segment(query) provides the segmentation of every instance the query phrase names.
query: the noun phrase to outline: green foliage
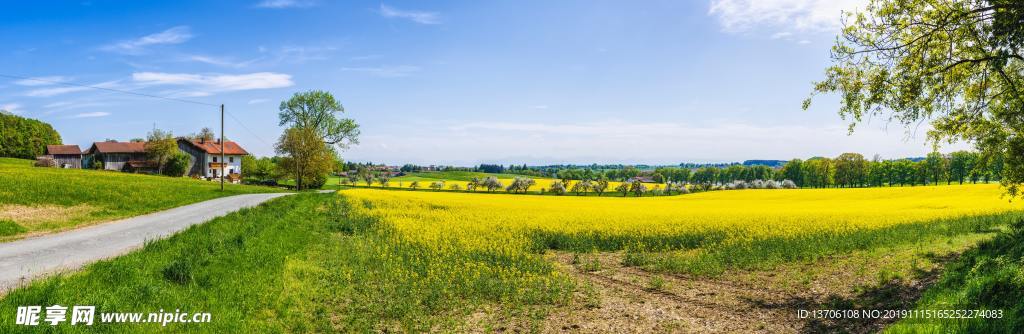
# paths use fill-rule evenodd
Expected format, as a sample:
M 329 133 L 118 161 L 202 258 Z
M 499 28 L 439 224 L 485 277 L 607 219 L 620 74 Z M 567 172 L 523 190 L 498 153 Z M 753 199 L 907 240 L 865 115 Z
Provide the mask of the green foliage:
M 26 228 L 12 221 L 4 219 L 0 219 L 0 237 L 16 235 L 28 231 Z
M 153 160 L 162 168 L 168 158 L 179 152 L 176 140 L 171 132 L 164 131 L 159 129 L 154 129 L 148 133 L 146 142 L 145 143 L 145 150 L 149 159 Z
M 337 163 L 336 153 L 327 145 L 323 142 L 313 129 L 294 127 L 288 129 L 283 133 L 276 146 L 277 153 L 285 155 L 278 165 L 287 175 L 296 180 L 297 189 L 319 188 L 326 183 L 327 176 L 334 168 Z
M 879 117 L 914 128 L 922 121 L 930 121 L 933 128 L 927 135 L 934 143 L 967 141 L 977 145 L 983 164 L 1001 159 L 1005 163 L 1001 181 L 1011 196 L 1020 195 L 1019 187 L 1024 181 L 1024 139 L 1024 26 L 1024 5 L 1014 0 L 986 0 L 970 1 L 948 0 L 926 1 L 871 0 L 866 7 L 844 21 L 846 25 L 832 50 L 833 64 L 825 72 L 825 79 L 814 84 L 814 93 L 837 93 L 841 95 L 840 115 L 850 122 L 850 132 L 857 124 Z M 936 183 L 943 179 L 935 160 L 929 160 L 918 177 Z M 805 110 L 811 104 L 809 97 L 804 103 Z
M 297 128 L 307 128 L 313 130 L 320 139 L 330 145 L 335 145 L 344 150 L 351 144 L 358 144 L 358 136 L 360 132 L 357 124 L 351 119 L 338 117 L 345 110 L 329 91 L 312 90 L 306 92 L 296 93 L 287 101 L 281 102 L 279 117 L 281 126 L 290 125 Z
M 251 155 L 246 155 L 242 157 L 242 168 L 243 174 L 246 178 L 250 178 L 261 181 L 271 179 L 274 177 L 274 173 L 276 166 L 272 158 L 266 157 L 257 158 Z
M 962 255 L 945 269 L 938 282 L 919 299 L 916 308 L 922 310 L 954 309 L 959 310 L 1000 310 L 1002 317 L 997 319 L 980 318 L 968 319 L 906 319 L 895 324 L 886 330 L 887 333 L 910 333 L 933 332 L 958 333 L 1024 333 L 1024 305 L 1019 301 L 1024 300 L 1024 239 L 1024 220 L 1018 220 L 1011 229 L 967 252 Z
M 33 119 L 26 118 L 3 112 L 0 112 L 0 157 L 8 157 L 29 159 L 33 159 L 41 155 L 45 154 L 45 146 L 49 144 L 62 144 L 60 135 L 54 130 L 50 124 Z
M 180 177 L 184 176 L 188 171 L 189 164 L 191 159 L 189 155 L 182 152 L 176 152 L 167 158 L 162 168 L 162 173 L 167 176 Z

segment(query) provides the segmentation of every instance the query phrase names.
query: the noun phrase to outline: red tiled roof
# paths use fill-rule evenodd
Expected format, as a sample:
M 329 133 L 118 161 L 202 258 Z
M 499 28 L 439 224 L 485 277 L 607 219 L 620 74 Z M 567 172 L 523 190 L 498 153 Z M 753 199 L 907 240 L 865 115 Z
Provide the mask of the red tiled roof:
M 91 147 L 89 151 L 93 151 L 94 147 L 96 152 L 90 152 L 93 153 L 145 153 L 145 143 L 141 142 L 94 142 L 93 146 Z
M 205 152 L 209 154 L 220 154 L 220 150 L 221 144 L 217 141 L 207 141 L 201 142 L 197 140 L 184 140 L 187 142 Z M 248 153 L 236 143 L 232 141 L 224 141 L 224 154 L 229 155 L 247 155 Z
M 46 150 L 47 154 L 52 155 L 78 155 L 83 154 L 78 145 L 47 145 Z

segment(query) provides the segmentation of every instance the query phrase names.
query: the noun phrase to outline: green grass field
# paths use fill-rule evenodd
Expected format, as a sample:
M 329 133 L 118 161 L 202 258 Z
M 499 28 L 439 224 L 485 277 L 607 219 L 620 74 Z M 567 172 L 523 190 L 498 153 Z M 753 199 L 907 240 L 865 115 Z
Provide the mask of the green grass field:
M 476 305 L 491 303 L 514 305 L 552 304 L 565 299 L 572 288 L 567 278 L 548 279 L 555 267 L 538 257 L 501 260 L 506 268 L 478 276 L 445 271 L 433 274 L 438 267 L 457 268 L 494 262 L 465 253 L 425 258 L 421 247 L 395 239 L 395 235 L 372 221 L 343 219 L 339 213 L 345 211 L 344 202 L 338 195 L 306 193 L 279 199 L 192 227 L 170 238 L 147 244 L 142 250 L 111 260 L 95 263 L 74 274 L 51 277 L 11 292 L 0 302 L 0 333 L 12 333 L 40 329 L 14 325 L 15 308 L 21 305 L 96 305 L 98 312 L 155 312 L 161 309 L 211 313 L 213 321 L 207 324 L 169 324 L 166 330 L 218 333 L 369 331 L 387 329 L 410 332 L 457 327 Z M 146 332 L 161 329 L 159 324 L 104 325 L 88 328 L 63 324 L 58 329 L 70 332 Z
M 143 214 L 219 197 L 239 194 L 280 191 L 275 188 L 227 184 L 221 193 L 219 183 L 182 178 L 103 171 L 33 167 L 30 160 L 0 158 L 0 216 L 0 241 L 10 240 L 28 235 L 62 230 L 99 222 Z

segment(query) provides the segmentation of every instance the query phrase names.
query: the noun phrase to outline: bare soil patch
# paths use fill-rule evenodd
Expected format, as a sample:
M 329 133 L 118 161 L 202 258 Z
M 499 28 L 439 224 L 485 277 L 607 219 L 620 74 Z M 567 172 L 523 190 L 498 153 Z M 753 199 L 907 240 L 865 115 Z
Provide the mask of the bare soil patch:
M 812 333 L 827 332 L 872 333 L 883 329 L 889 320 L 828 321 L 798 318 L 798 310 L 831 309 L 912 309 L 919 295 L 936 280 L 944 264 L 954 259 L 959 253 L 992 234 L 978 234 L 897 247 L 859 252 L 802 263 L 789 264 L 769 271 L 732 271 L 716 277 L 698 277 L 687 275 L 651 272 L 641 268 L 624 266 L 621 253 L 572 254 L 555 252 L 549 256 L 563 271 L 577 279 L 579 287 L 568 305 L 553 308 L 537 330 L 549 333 L 705 333 L 709 332 L 778 333 Z M 518 326 L 511 326 L 512 332 L 532 331 Z

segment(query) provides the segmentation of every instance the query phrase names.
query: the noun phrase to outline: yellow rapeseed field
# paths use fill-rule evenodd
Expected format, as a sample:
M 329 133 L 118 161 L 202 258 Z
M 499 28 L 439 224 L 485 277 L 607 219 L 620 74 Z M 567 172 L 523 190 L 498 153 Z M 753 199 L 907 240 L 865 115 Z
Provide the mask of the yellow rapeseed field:
M 927 237 L 938 234 L 961 233 L 1005 223 L 1005 219 L 977 220 L 984 217 L 1019 211 L 1024 205 L 1001 198 L 1002 190 L 996 185 L 980 185 L 839 189 L 759 190 L 717 191 L 678 196 L 632 198 L 602 197 L 494 195 L 422 191 L 398 191 L 355 189 L 341 191 L 348 198 L 351 214 L 382 222 L 408 241 L 430 247 L 481 251 L 491 254 L 514 255 L 551 249 L 563 249 L 577 251 L 600 250 L 676 251 L 689 258 L 711 254 L 715 250 L 727 250 L 734 255 L 720 254 L 714 265 L 745 263 L 736 257 L 777 261 L 813 257 L 816 251 L 838 252 Z M 690 272 L 695 268 L 675 268 Z

